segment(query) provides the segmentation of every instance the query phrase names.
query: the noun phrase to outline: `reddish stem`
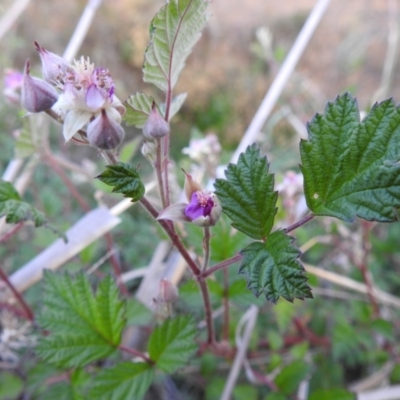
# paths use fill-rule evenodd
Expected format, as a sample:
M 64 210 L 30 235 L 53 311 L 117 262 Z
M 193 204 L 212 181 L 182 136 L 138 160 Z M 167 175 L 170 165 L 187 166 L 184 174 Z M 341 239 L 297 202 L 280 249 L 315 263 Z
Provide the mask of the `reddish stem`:
M 205 278 L 211 275 L 217 271 L 235 263 L 242 260 L 243 256 L 239 253 L 234 256 L 224 261 L 219 263 L 212 267 L 202 273 L 202 277 Z
M 285 229 L 285 232 L 288 233 L 304 225 L 310 221 L 314 218 L 314 216 L 313 214 L 309 214 L 304 217 L 299 221 L 297 222 Z
M 173 228 L 167 221 L 159 220 L 158 221 L 170 238 L 173 244 L 185 260 L 196 277 L 202 294 L 205 311 L 205 317 L 207 326 L 208 336 L 207 343 L 212 345 L 215 341 L 214 332 L 214 326 L 212 316 L 212 309 L 207 285 L 205 281 L 205 276 L 202 275 L 201 271 L 189 254 L 186 248 Z M 140 201 L 147 211 L 156 219 L 158 216 L 158 212 L 150 202 L 144 197 Z
M 208 289 L 207 284 L 203 277 L 199 275 L 197 278 L 198 283 L 200 287 L 203 299 L 204 306 L 205 312 L 205 317 L 207 329 L 207 343 L 212 346 L 215 342 L 214 325 L 212 317 L 212 308 Z
M 229 297 L 228 293 L 229 289 L 229 279 L 228 269 L 224 267 L 223 272 L 223 281 L 224 289 L 223 304 L 224 310 L 223 325 L 223 339 L 227 341 L 229 340 Z
M 126 347 L 122 345 L 121 344 L 118 348 L 122 351 L 126 352 L 132 355 L 133 356 L 142 358 L 143 360 L 152 365 L 154 365 L 154 362 L 144 354 L 141 352 L 132 348 Z
M 9 280 L 7 276 L 1 268 L 0 269 L 0 277 L 5 283 L 9 288 L 14 295 L 25 312 L 25 314 L 26 318 L 32 322 L 34 321 L 34 315 L 31 309 L 22 296 L 15 288 Z
M 50 152 L 46 151 L 44 155 L 44 159 L 50 166 L 58 175 L 70 192 L 71 194 L 77 201 L 83 210 L 87 212 L 91 210 L 90 206 L 86 202 L 82 197 L 70 180 L 63 170 L 58 164 L 57 160 L 55 160 Z
M 117 257 L 115 252 L 114 251 L 111 255 L 110 259 L 113 269 L 116 280 L 120 290 L 122 294 L 126 295 L 124 296 L 129 296 L 129 292 L 126 286 L 122 280 L 121 277 L 122 274 L 121 271 L 119 259 Z M 114 247 L 114 242 L 111 234 L 107 233 L 105 236 L 107 244 L 108 249 L 109 253 Z
M 162 172 L 165 167 L 163 164 L 162 148 L 162 144 L 161 139 L 157 139 L 156 142 L 156 158 L 155 167 L 160 195 L 162 203 L 163 208 L 166 208 L 168 204 L 166 198 L 166 194 L 164 188 L 164 184 L 165 184 Z
M 178 250 L 189 266 L 195 276 L 200 275 L 201 271 L 189 254 L 186 248 L 175 231 L 165 220 L 158 220 L 159 223 L 170 238 L 173 244 Z M 153 218 L 157 219 L 159 213 L 149 201 L 144 197 L 140 201 L 141 203 L 150 214 Z
M 6 241 L 15 234 L 23 227 L 24 223 L 23 221 L 15 225 L 10 231 L 3 235 L 0 239 L 0 244 L 4 243 Z

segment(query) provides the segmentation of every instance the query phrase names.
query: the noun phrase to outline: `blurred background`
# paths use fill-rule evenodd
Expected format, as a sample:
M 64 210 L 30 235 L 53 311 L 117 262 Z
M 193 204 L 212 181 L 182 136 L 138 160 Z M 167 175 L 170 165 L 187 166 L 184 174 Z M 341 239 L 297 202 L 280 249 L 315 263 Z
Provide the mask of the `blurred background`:
M 282 195 L 277 223 L 285 227 L 297 219 L 296 210 L 302 196 L 299 175 L 299 140 L 306 137 L 306 124 L 316 112 L 323 112 L 326 103 L 347 90 L 357 97 L 361 110 L 367 110 L 377 101 L 393 96 L 396 103 L 400 100 L 399 50 L 400 46 L 400 0 L 332 0 L 260 134 L 260 142 L 269 159 Z M 209 23 L 187 62 L 174 94 L 186 92 L 188 96 L 180 113 L 172 121 L 172 152 L 178 168 L 191 163 L 182 152 L 192 138 L 212 133 L 217 134 L 222 146 L 221 163 L 228 162 L 280 68 L 316 1 L 312 0 L 212 0 Z M 296 365 L 291 374 L 309 381 L 310 392 L 347 386 L 385 370 L 379 384 L 400 384 L 398 308 L 378 301 L 380 309 L 364 294 L 355 293 L 309 274 L 316 299 L 292 304 L 280 300 L 277 307 L 257 299 L 262 310 L 251 346 L 254 358 L 269 373 L 278 367 Z M 321 218 L 296 231 L 297 245 L 305 245 L 303 261 L 348 277 L 357 282 L 366 283 L 364 274 L 366 265 L 377 287 L 396 296 L 400 290 L 399 224 L 363 224 L 358 221 L 351 225 L 335 220 Z M 149 23 L 165 0 L 103 0 L 78 54 L 90 58 L 95 65 L 108 68 L 116 84 L 116 94 L 123 101 L 136 92 L 143 91 L 163 102 L 163 93 L 142 82 L 143 55 L 149 40 Z M 87 2 L 82 0 L 25 0 L 23 14 L 4 32 L 1 18 L 18 1 L 0 0 L 0 81 L 4 82 L 10 70 L 22 71 L 27 57 L 31 60 L 32 75 L 40 76 L 40 62 L 33 41 L 50 51 L 62 55 Z M 50 158 L 43 158 L 35 166 L 23 198 L 43 211 L 59 229 L 67 229 L 86 212 L 70 193 L 61 174 L 52 169 Z M 59 126 L 46 127 L 53 155 L 70 160 L 80 171 L 65 167 L 68 178 L 91 209 L 102 203 L 110 205 L 121 199 L 107 193 L 107 188 L 90 178 L 102 171 L 104 164 L 95 149 L 64 144 Z M 156 228 L 146 214 L 136 206 L 123 214 L 122 222 L 112 232 L 122 272 L 145 266 L 150 262 L 155 246 Z M 26 227 L 0 248 L 1 266 L 11 274 L 54 241 L 55 236 L 51 231 Z M 212 355 L 206 355 L 177 385 L 186 398 L 217 400 L 230 365 L 222 365 L 220 376 L 214 374 L 216 363 Z M 18 106 L 5 96 L 0 99 L 0 167 L 3 172 L 15 154 L 16 142 L 21 143 L 26 122 Z M 100 240 L 85 249 L 64 267 L 70 271 L 86 270 L 107 253 L 106 242 Z M 239 234 L 231 241 L 228 221 L 224 220 L 217 229 L 226 246 L 223 252 L 215 234 L 213 263 L 218 262 L 235 253 L 244 243 Z M 139 163 L 144 174 L 152 170 L 138 151 L 141 132 L 127 126 L 124 160 Z M 256 301 L 242 283 L 238 285 L 229 333 L 231 340 L 245 307 Z M 181 310 L 200 312 L 193 282 L 188 279 L 181 288 Z M 243 378 L 235 398 L 258 399 L 262 395 Z M 34 308 L 40 306 L 40 288 L 37 284 L 26 293 L 27 302 Z M 200 251 L 201 238 L 195 227 L 188 227 L 188 243 L 197 243 Z M 216 306 L 220 304 L 222 291 L 217 288 L 213 294 Z M 98 271 L 111 271 L 107 260 Z M 132 292 L 139 286 L 136 280 L 128 285 Z M 312 371 L 303 363 L 305 359 L 313 361 Z M 239 279 L 235 268 L 231 272 L 233 281 Z M 34 366 L 35 360 L 29 355 L 25 358 Z M 204 382 L 208 382 L 209 388 L 204 394 Z M 29 153 L 26 163 L 35 158 Z M 316 394 L 315 400 L 326 398 Z

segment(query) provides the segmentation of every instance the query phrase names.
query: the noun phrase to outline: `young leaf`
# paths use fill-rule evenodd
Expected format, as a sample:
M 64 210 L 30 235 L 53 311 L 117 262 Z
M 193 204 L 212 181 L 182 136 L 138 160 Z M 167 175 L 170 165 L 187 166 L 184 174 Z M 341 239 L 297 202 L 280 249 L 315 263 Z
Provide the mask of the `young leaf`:
M 127 125 L 134 126 L 138 128 L 142 128 L 146 122 L 150 113 L 154 99 L 150 96 L 143 93 L 136 93 L 128 98 L 126 102 L 126 112 L 123 118 Z
M 0 217 L 6 216 L 6 223 L 17 223 L 28 220 L 33 221 L 36 227 L 43 226 L 46 222 L 46 218 L 43 213 L 37 210 L 27 203 L 23 202 L 18 193 L 11 183 L 0 180 Z
M 164 372 L 171 374 L 186 364 L 197 349 L 195 339 L 197 332 L 196 327 L 191 317 L 186 316 L 182 316 L 172 319 L 167 319 L 162 325 L 155 328 L 149 339 L 148 349 L 150 357 L 156 364 L 156 366 Z
M 294 298 L 304 299 L 305 298 L 312 298 L 311 289 L 306 283 L 307 278 L 304 275 L 304 270 L 298 260 L 300 252 L 292 243 L 294 239 L 286 234 L 282 231 L 278 231 L 269 235 L 265 243 L 259 242 L 253 242 L 240 252 L 244 257 L 240 266 L 239 273 L 245 274 L 249 289 L 258 297 L 263 291 L 267 299 L 275 303 L 281 295 L 287 300 L 292 302 Z
M 150 364 L 142 363 L 122 362 L 108 369 L 104 369 L 96 376 L 95 383 L 90 393 L 89 398 L 101 400 L 140 399 L 145 395 L 153 380 L 154 370 Z
M 145 188 L 138 173 L 138 169 L 129 164 L 119 162 L 114 165 L 108 165 L 103 173 L 97 176 L 98 179 L 110 186 L 114 186 L 112 192 L 121 193 L 126 197 L 131 198 L 133 202 L 139 201 L 143 196 L 145 192 Z
M 187 93 L 183 93 L 176 96 L 172 99 L 169 116 L 169 120 L 171 120 L 179 111 L 187 97 Z M 165 103 L 160 104 L 160 111 L 163 116 L 165 116 Z
M 238 230 L 255 239 L 265 239 L 271 230 L 277 210 L 275 206 L 277 199 L 277 192 L 274 192 L 274 176 L 268 173 L 268 165 L 266 157 L 261 157 L 259 147 L 254 144 L 246 149 L 246 152 L 241 154 L 237 165 L 229 164 L 226 174 L 227 180 L 217 179 L 215 184 L 216 192 L 222 206 L 223 212 L 227 214 L 233 221 L 232 226 Z
M 350 222 L 357 216 L 370 221 L 390 222 L 398 219 L 395 210 L 400 207 L 400 166 L 399 162 L 400 146 L 400 109 L 396 107 L 392 99 L 374 105 L 366 118 L 360 123 L 359 111 L 356 99 L 347 92 L 327 105 L 323 115 L 317 114 L 308 125 L 309 141 L 302 141 L 300 146 L 302 163 L 301 169 L 304 175 L 304 186 L 307 204 L 314 214 L 332 216 Z
M 194 45 L 201 36 L 201 31 L 204 27 L 207 21 L 207 15 L 206 11 L 208 6 L 208 0 L 171 0 L 157 13 L 151 23 L 150 31 L 151 35 L 150 39 L 150 43 L 146 50 L 143 71 L 143 77 L 144 81 L 153 84 L 163 91 L 172 90 L 176 83 L 180 73 L 184 67 L 186 59 L 190 53 Z
M 83 366 L 91 362 L 105 357 L 111 354 L 120 344 L 122 330 L 125 325 L 125 304 L 118 299 L 118 289 L 111 277 L 107 277 L 100 283 L 95 295 L 92 291 L 88 279 L 85 274 L 81 273 L 74 279 L 67 275 L 58 274 L 48 271 L 44 271 L 45 297 L 44 301 L 45 309 L 38 318 L 39 324 L 45 329 L 50 331 L 50 335 L 42 338 L 36 349 L 38 355 L 46 361 L 66 368 Z

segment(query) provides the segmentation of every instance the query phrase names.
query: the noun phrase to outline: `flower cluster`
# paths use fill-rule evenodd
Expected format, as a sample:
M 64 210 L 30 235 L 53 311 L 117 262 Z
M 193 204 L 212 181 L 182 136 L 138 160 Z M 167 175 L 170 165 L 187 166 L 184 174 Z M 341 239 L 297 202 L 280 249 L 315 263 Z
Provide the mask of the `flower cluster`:
M 42 48 L 39 44 L 35 44 L 41 58 L 43 79 L 31 77 L 29 69 L 29 59 L 25 67 L 22 89 L 22 105 L 30 112 L 39 112 L 51 109 L 64 121 L 63 128 L 63 135 L 67 142 L 87 125 L 86 134 L 88 142 L 92 145 L 101 149 L 113 149 L 120 144 L 124 136 L 124 131 L 120 124 L 122 116 L 125 112 L 125 108 L 119 99 L 114 95 L 115 87 L 108 70 L 103 68 L 97 68 L 87 59 L 83 58 L 76 60 L 71 64 L 61 57 Z

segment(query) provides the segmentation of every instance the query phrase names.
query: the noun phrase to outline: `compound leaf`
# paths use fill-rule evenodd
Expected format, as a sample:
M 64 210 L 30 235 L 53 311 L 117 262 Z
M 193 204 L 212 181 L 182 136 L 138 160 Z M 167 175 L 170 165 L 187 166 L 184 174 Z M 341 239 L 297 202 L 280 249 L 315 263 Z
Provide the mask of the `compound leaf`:
M 108 165 L 103 173 L 97 176 L 98 179 L 110 186 L 114 186 L 112 192 L 121 193 L 126 197 L 131 198 L 133 202 L 139 201 L 143 196 L 145 192 L 145 188 L 138 173 L 138 169 L 129 164 L 120 162 L 114 165 Z
M 275 206 L 277 199 L 277 192 L 274 192 L 274 176 L 268 173 L 268 165 L 266 157 L 261 157 L 259 147 L 254 144 L 246 149 L 246 152 L 241 154 L 237 164 L 229 164 L 226 173 L 226 180 L 218 179 L 215 184 L 216 193 L 220 201 L 223 210 L 233 221 L 232 226 L 238 230 L 255 239 L 265 239 L 271 230 L 277 210 Z
M 245 274 L 248 287 L 258 298 L 263 291 L 267 299 L 275 303 L 281 296 L 290 302 L 295 298 L 303 299 L 306 298 L 312 298 L 311 289 L 306 283 L 307 278 L 304 274 L 304 270 L 299 261 L 300 251 L 292 244 L 294 239 L 286 234 L 282 231 L 277 231 L 269 235 L 265 243 L 261 242 L 253 242 L 240 252 L 244 256 L 239 269 L 239 273 Z
M 397 220 L 396 209 L 400 208 L 400 109 L 389 99 L 374 105 L 365 119 L 361 123 L 357 100 L 347 93 L 337 97 L 333 103 L 328 103 L 323 115 L 317 114 L 308 125 L 309 141 L 302 141 L 300 146 L 302 163 L 301 167 L 304 177 L 304 187 L 308 206 L 314 214 L 332 216 L 350 222 L 354 220 L 356 216 L 371 221 L 389 222 Z
M 143 398 L 151 384 L 153 380 L 154 370 L 150 364 L 142 363 L 122 362 L 108 369 L 104 369 L 96 376 L 94 385 L 90 392 L 90 398 L 102 400 L 110 400 L 131 399 L 138 400 Z
M 83 366 L 91 362 L 105 357 L 111 354 L 120 344 L 122 330 L 125 325 L 125 304 L 118 297 L 118 289 L 111 277 L 106 277 L 99 285 L 95 295 L 90 286 L 89 280 L 85 274 L 81 273 L 74 278 L 64 274 L 57 274 L 46 270 L 44 274 L 45 294 L 44 304 L 45 309 L 39 317 L 38 321 L 43 328 L 50 331 L 50 335 L 42 338 L 36 350 L 39 356 L 48 362 L 63 367 L 74 367 Z
M 170 374 L 182 367 L 186 364 L 197 349 L 195 339 L 197 332 L 196 327 L 191 317 L 187 316 L 182 316 L 172 319 L 168 319 L 160 326 L 156 327 L 150 337 L 148 347 L 148 351 L 151 359 L 155 362 L 157 367 L 163 371 Z
M 201 31 L 204 27 L 207 21 L 207 14 L 208 0 L 170 0 L 156 15 L 151 23 L 150 32 L 150 43 L 145 52 L 145 60 L 143 70 L 143 77 L 144 81 L 153 84 L 163 91 L 172 90 L 175 85 L 189 55 L 194 45 L 201 36 Z

